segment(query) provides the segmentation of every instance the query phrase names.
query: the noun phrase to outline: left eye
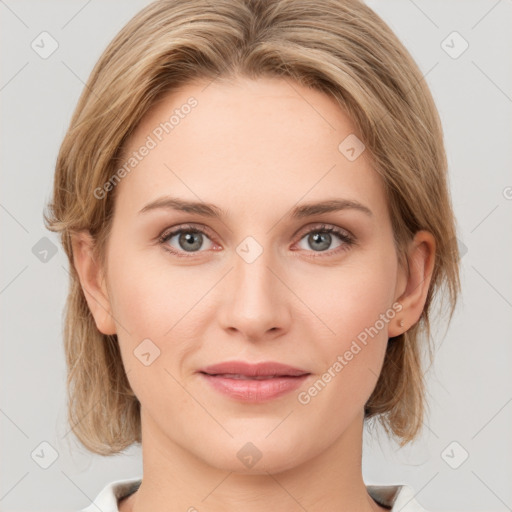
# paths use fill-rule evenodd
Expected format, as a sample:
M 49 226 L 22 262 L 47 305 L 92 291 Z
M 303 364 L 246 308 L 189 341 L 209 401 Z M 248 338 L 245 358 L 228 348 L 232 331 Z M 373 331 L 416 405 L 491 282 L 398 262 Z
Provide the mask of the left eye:
M 314 228 L 306 233 L 304 237 L 300 240 L 305 240 L 312 247 L 314 247 L 314 252 L 327 252 L 332 242 L 332 233 L 341 240 L 341 243 L 337 246 L 333 248 L 334 252 L 341 247 L 341 250 L 350 247 L 353 243 L 353 239 L 344 231 L 333 226 L 328 227 L 324 226 L 319 228 Z

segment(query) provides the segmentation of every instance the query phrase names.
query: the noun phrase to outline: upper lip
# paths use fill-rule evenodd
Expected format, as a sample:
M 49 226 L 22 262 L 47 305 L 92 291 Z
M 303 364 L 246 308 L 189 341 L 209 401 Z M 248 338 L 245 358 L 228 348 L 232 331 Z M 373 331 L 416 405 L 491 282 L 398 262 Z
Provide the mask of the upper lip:
M 249 377 L 266 376 L 299 376 L 311 373 L 305 370 L 277 362 L 269 362 L 251 363 L 240 361 L 227 361 L 217 364 L 208 366 L 200 369 L 199 372 L 206 373 L 211 375 L 224 374 L 241 375 Z

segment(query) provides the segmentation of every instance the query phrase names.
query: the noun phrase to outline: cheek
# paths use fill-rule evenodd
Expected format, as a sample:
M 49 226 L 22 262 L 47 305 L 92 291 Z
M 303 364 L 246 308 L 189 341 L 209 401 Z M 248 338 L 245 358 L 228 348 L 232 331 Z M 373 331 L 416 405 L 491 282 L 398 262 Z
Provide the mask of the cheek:
M 196 279 L 190 279 L 190 275 L 176 267 L 162 265 L 162 259 L 155 263 L 143 253 L 126 249 L 125 253 L 117 258 L 112 254 L 109 261 L 116 261 L 109 269 L 112 311 L 116 321 L 121 354 L 128 379 L 133 390 L 142 402 L 151 403 L 171 394 L 175 403 L 179 405 L 185 398 L 179 386 L 174 386 L 174 380 L 169 376 L 169 372 L 179 378 L 175 368 L 185 353 L 193 347 L 193 340 L 199 338 L 196 330 L 200 324 L 194 306 L 205 292 L 206 287 L 200 285 L 201 281 Z M 145 361 L 145 353 L 150 353 Z
M 323 277 L 319 274 L 315 280 L 315 286 L 308 294 L 308 306 L 317 313 L 322 322 L 321 327 L 322 336 L 318 336 L 318 330 L 309 333 L 316 341 L 316 348 L 323 364 L 323 370 L 336 375 L 332 389 L 337 388 L 347 400 L 351 396 L 360 398 L 367 397 L 373 388 L 381 369 L 388 340 L 388 325 L 395 320 L 396 312 L 392 306 L 394 296 L 397 266 L 396 260 L 383 254 L 361 259 L 353 264 L 343 266 Z
M 315 341 L 315 356 L 318 362 L 315 381 L 299 395 L 298 400 L 306 412 L 314 409 L 325 427 L 325 438 L 329 439 L 338 435 L 349 425 L 351 421 L 361 410 L 373 392 L 382 368 L 388 340 L 388 324 L 394 318 L 395 312 L 391 305 L 392 296 L 390 282 L 391 271 L 384 278 L 375 266 L 371 271 L 358 271 L 354 268 L 349 272 L 340 272 L 339 279 L 324 282 L 325 287 L 330 292 L 326 294 L 310 295 L 311 309 L 321 312 L 319 316 L 328 328 L 322 327 L 323 335 L 319 336 L 317 330 L 312 329 L 310 335 Z M 339 418 L 337 422 L 327 421 L 323 416 Z M 318 328 L 318 322 L 313 322 Z
M 125 254 L 112 265 L 110 270 L 113 299 L 112 304 L 115 318 L 121 323 L 134 339 L 138 337 L 153 337 L 160 339 L 170 330 L 177 321 L 185 315 L 192 305 L 198 301 L 199 285 L 201 281 L 191 278 L 190 273 L 171 265 L 162 265 L 163 258 L 150 258 L 142 252 L 133 251 L 133 254 Z
M 315 278 L 315 286 L 316 292 L 313 297 L 309 296 L 317 305 L 317 310 L 322 312 L 321 317 L 330 328 L 342 339 L 353 338 L 366 328 L 373 326 L 383 313 L 387 316 L 394 313 L 392 305 L 395 290 L 397 265 L 393 258 L 386 257 L 383 253 L 382 257 L 365 258 L 345 266 L 340 266 L 339 270 L 331 272 L 322 279 Z M 384 331 L 387 336 L 387 322 Z M 384 327 L 379 322 L 380 330 Z

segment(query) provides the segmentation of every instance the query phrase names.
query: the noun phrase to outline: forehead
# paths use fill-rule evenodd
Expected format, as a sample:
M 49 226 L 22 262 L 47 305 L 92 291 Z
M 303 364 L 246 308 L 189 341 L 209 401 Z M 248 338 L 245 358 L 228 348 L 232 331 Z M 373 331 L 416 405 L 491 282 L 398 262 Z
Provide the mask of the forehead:
M 339 196 L 373 203 L 373 209 L 385 209 L 382 184 L 365 151 L 352 162 L 339 149 L 340 143 L 357 135 L 353 124 L 334 99 L 319 91 L 302 86 L 287 79 L 273 78 L 239 79 L 232 81 L 195 82 L 162 97 L 143 118 L 126 145 L 122 161 L 130 171 L 117 187 L 121 206 L 126 202 L 132 209 L 140 209 L 150 200 L 165 193 L 180 197 L 214 203 L 229 202 L 229 208 L 243 208 L 249 198 L 263 210 L 270 211 L 277 203 L 291 207 L 303 198 L 308 201 Z

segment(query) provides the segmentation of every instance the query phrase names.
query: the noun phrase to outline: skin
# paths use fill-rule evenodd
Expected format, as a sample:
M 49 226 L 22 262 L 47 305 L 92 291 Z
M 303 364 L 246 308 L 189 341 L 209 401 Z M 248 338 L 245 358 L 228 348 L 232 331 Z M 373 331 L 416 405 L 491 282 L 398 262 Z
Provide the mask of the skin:
M 272 505 L 272 511 L 385 510 L 369 497 L 361 474 L 363 409 L 373 390 L 382 367 L 387 341 L 417 322 L 424 306 L 434 261 L 435 241 L 429 232 L 419 231 L 409 245 L 410 274 L 399 268 L 384 188 L 365 151 L 352 163 L 337 148 L 344 137 L 357 132 L 347 116 L 327 95 L 281 79 L 271 78 L 252 80 L 239 78 L 235 81 L 190 84 L 168 95 L 147 113 L 126 145 L 126 155 L 140 147 L 154 128 L 194 95 L 199 104 L 117 185 L 114 218 L 107 249 L 107 263 L 104 269 L 92 258 L 92 241 L 86 231 L 73 237 L 75 265 L 98 329 L 105 334 L 117 334 L 128 379 L 141 404 L 143 481 L 137 492 L 119 503 L 121 512 L 202 510 L 259 512 Z M 307 370 L 312 374 L 299 390 L 262 404 L 241 403 L 211 389 L 196 372 L 202 367 L 227 360 L 278 361 Z M 298 402 L 297 393 L 308 389 L 350 346 L 353 340 L 398 301 L 403 307 L 307 406 Z M 145 205 L 166 194 L 185 199 L 213 203 L 228 212 L 222 220 L 162 208 L 139 214 Z M 180 258 L 166 251 L 157 238 L 165 229 L 189 223 L 209 228 L 199 249 L 187 253 L 176 235 L 167 243 L 185 256 Z M 370 208 L 372 216 L 352 208 L 293 220 L 286 216 L 295 205 L 335 198 L 353 199 Z M 350 231 L 357 243 L 349 247 L 333 233 L 326 249 L 317 250 L 306 232 L 320 223 Z M 161 354 L 147 367 L 132 353 L 146 337 L 159 347 Z M 256 239 L 264 252 L 249 264 L 235 250 L 248 235 Z M 236 454 L 248 441 L 254 444 L 263 456 L 251 469 L 243 466 Z

